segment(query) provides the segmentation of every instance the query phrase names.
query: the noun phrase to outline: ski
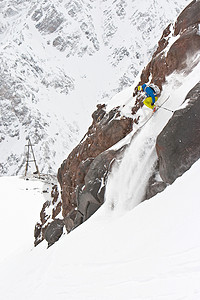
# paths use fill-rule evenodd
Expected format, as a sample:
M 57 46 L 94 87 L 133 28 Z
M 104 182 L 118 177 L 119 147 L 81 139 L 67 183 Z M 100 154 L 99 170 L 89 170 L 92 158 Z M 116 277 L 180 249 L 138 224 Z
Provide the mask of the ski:
M 159 106 L 158 105 L 156 111 L 163 106 L 170 97 L 171 96 L 168 96 L 163 103 Z
M 169 98 L 170 97 L 169 95 L 161 105 L 156 105 L 155 103 L 155 106 L 154 106 L 152 115 L 160 109 L 158 108 L 162 108 L 168 111 L 174 112 L 173 111 L 162 107 L 166 102 Z

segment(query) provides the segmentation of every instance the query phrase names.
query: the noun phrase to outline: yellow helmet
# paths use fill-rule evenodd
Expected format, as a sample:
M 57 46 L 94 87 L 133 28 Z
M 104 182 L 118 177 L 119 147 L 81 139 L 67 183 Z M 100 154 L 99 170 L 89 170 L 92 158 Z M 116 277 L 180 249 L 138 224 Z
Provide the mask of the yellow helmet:
M 138 91 L 142 91 L 142 89 L 143 91 L 142 86 L 138 86 Z

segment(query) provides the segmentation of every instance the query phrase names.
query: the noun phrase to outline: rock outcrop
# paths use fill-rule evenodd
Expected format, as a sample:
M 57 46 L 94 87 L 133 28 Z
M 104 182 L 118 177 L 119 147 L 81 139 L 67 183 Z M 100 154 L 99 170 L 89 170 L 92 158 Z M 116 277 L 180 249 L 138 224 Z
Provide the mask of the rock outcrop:
M 180 176 L 192 166 L 200 157 L 200 89 L 200 83 L 198 83 L 188 94 L 185 101 L 189 102 L 186 107 L 175 112 L 172 117 L 168 123 L 159 135 L 157 139 L 156 148 L 159 160 L 159 172 L 164 182 L 171 184 L 175 181 L 176 178 Z
M 60 214 L 61 210 L 61 200 L 59 196 L 58 188 L 56 184 L 52 184 L 52 188 L 50 194 L 48 190 L 48 189 L 43 190 L 43 193 L 47 195 L 46 197 L 47 199 L 43 205 L 42 209 L 40 213 L 40 221 L 36 223 L 34 233 L 34 239 L 35 237 L 34 245 L 36 246 L 45 239 L 46 239 L 49 245 L 49 246 L 53 244 L 53 239 L 57 240 L 57 236 L 59 235 L 57 231 L 61 232 L 60 231 L 61 223 L 63 228 L 64 225 L 63 220 L 58 221 L 54 222 L 54 225 L 51 225 L 50 230 L 49 228 L 47 235 L 46 232 L 51 223 L 56 219 L 58 220 L 57 216 Z M 59 226 L 58 230 L 55 229 Z M 52 231 L 54 231 L 54 234 L 52 234 Z M 51 236 L 51 238 L 48 237 Z
M 61 166 L 58 172 L 58 178 L 62 191 L 62 213 L 68 225 L 67 231 L 70 231 L 70 227 L 76 226 L 85 220 L 97 210 L 104 201 L 104 193 L 106 177 L 109 171 L 116 152 L 114 151 L 104 152 L 108 149 L 122 139 L 129 133 L 132 131 L 133 122 L 132 118 L 121 117 L 118 108 L 114 109 L 107 113 L 106 114 L 105 105 L 98 105 L 98 109 L 93 114 L 93 123 L 89 129 L 88 132 L 80 143 L 71 153 Z M 72 211 L 76 218 L 71 218 Z
M 166 77 L 176 70 L 177 71 L 185 70 L 189 72 L 194 64 L 195 58 L 200 48 L 200 35 L 199 31 L 200 15 L 200 2 L 195 0 L 194 0 L 185 8 L 179 16 L 174 26 L 171 23 L 164 31 L 160 41 L 159 41 L 157 49 L 153 56 L 151 61 L 143 71 L 141 76 L 141 80 L 140 84 L 143 83 L 148 82 L 151 76 L 151 82 L 153 82 L 162 88 L 162 85 L 165 81 Z M 174 42 L 171 44 L 169 43 Z

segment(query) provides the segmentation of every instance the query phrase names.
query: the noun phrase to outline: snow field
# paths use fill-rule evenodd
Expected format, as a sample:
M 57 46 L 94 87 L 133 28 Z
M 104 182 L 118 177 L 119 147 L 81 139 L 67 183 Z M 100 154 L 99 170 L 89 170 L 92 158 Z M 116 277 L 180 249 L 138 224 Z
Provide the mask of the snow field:
M 200 295 L 199 281 L 200 277 L 200 242 L 199 238 L 200 230 L 199 211 L 200 207 L 198 186 L 200 167 L 200 160 L 191 169 L 178 179 L 162 193 L 157 195 L 153 198 L 140 204 L 132 210 L 120 216 L 114 214 L 104 206 L 85 223 L 70 234 L 65 236 L 54 246 L 46 250 L 44 244 L 31 251 L 16 255 L 14 258 L 1 263 L 0 272 L 0 288 L 4 299 L 74 299 L 79 300 L 93 299 L 98 300 L 117 299 L 175 300 L 182 299 L 197 300 Z
M 1 239 L 0 256 L 0 263 L 2 261 L 19 252 L 23 252 L 32 249 L 34 244 L 34 227 L 36 223 L 39 219 L 39 215 L 43 204 L 45 201 L 45 193 L 42 192 L 47 189 L 51 190 L 51 186 L 42 181 L 34 180 L 26 180 L 22 178 L 18 177 L 0 177 L 1 199 L 1 205 L 0 232 Z

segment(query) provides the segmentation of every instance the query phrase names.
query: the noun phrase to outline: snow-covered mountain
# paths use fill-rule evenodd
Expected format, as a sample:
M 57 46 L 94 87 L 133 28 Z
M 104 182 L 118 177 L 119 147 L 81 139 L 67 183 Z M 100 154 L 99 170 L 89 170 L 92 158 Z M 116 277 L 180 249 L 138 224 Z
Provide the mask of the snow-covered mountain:
M 53 176 L 39 178 L 29 177 L 0 177 L 2 212 L 0 222 L 1 245 L 0 250 L 0 287 L 2 299 L 15 300 L 58 299 L 83 300 L 199 300 L 200 292 L 200 258 L 199 183 L 200 161 L 200 83 L 199 79 L 200 59 L 200 4 L 199 0 L 193 0 L 189 6 L 182 12 L 174 24 L 167 27 L 151 60 L 135 81 L 133 85 L 115 95 L 107 105 L 99 105 L 92 116 L 93 122 L 82 140 L 69 155 L 59 169 L 58 176 L 62 191 L 62 200 L 58 195 Z M 162 90 L 157 103 L 161 108 L 154 114 L 141 102 L 139 92 L 135 92 L 133 105 L 133 91 L 137 91 L 137 87 L 140 81 L 150 82 L 152 78 L 159 83 Z M 46 240 L 33 248 L 33 227 L 42 215 L 52 223 L 46 228 L 39 225 L 35 233 Z M 52 246 L 58 226 L 62 229 L 60 239 Z M 53 13 L 50 23 L 45 18 L 45 24 L 50 24 L 50 28 L 55 28 L 56 24 Z M 34 10 L 36 19 L 44 12 Z M 60 208 L 55 220 L 52 212 Z M 74 220 L 69 212 L 72 207 L 75 214 Z M 42 22 L 35 28 L 46 28 Z M 61 13 L 56 18 L 62 24 Z M 38 229 L 44 229 L 44 237 Z M 44 209 L 39 213 L 42 204 Z
M 44 173 L 56 173 L 59 165 L 84 134 L 91 121 L 90 116 L 97 103 L 108 101 L 117 92 L 130 85 L 134 80 L 139 71 L 149 61 L 163 30 L 169 22 L 173 21 L 180 11 L 190 1 L 186 0 L 150 1 L 131 1 L 117 0 L 95 1 L 89 0 L 77 1 L 19 1 L 11 0 L 0 2 L 0 102 L 1 115 L 0 124 L 1 128 L 0 145 L 1 158 L 0 163 L 0 174 L 23 174 L 25 167 L 25 151 L 26 137 L 29 136 L 35 146 L 35 154 L 40 171 Z

